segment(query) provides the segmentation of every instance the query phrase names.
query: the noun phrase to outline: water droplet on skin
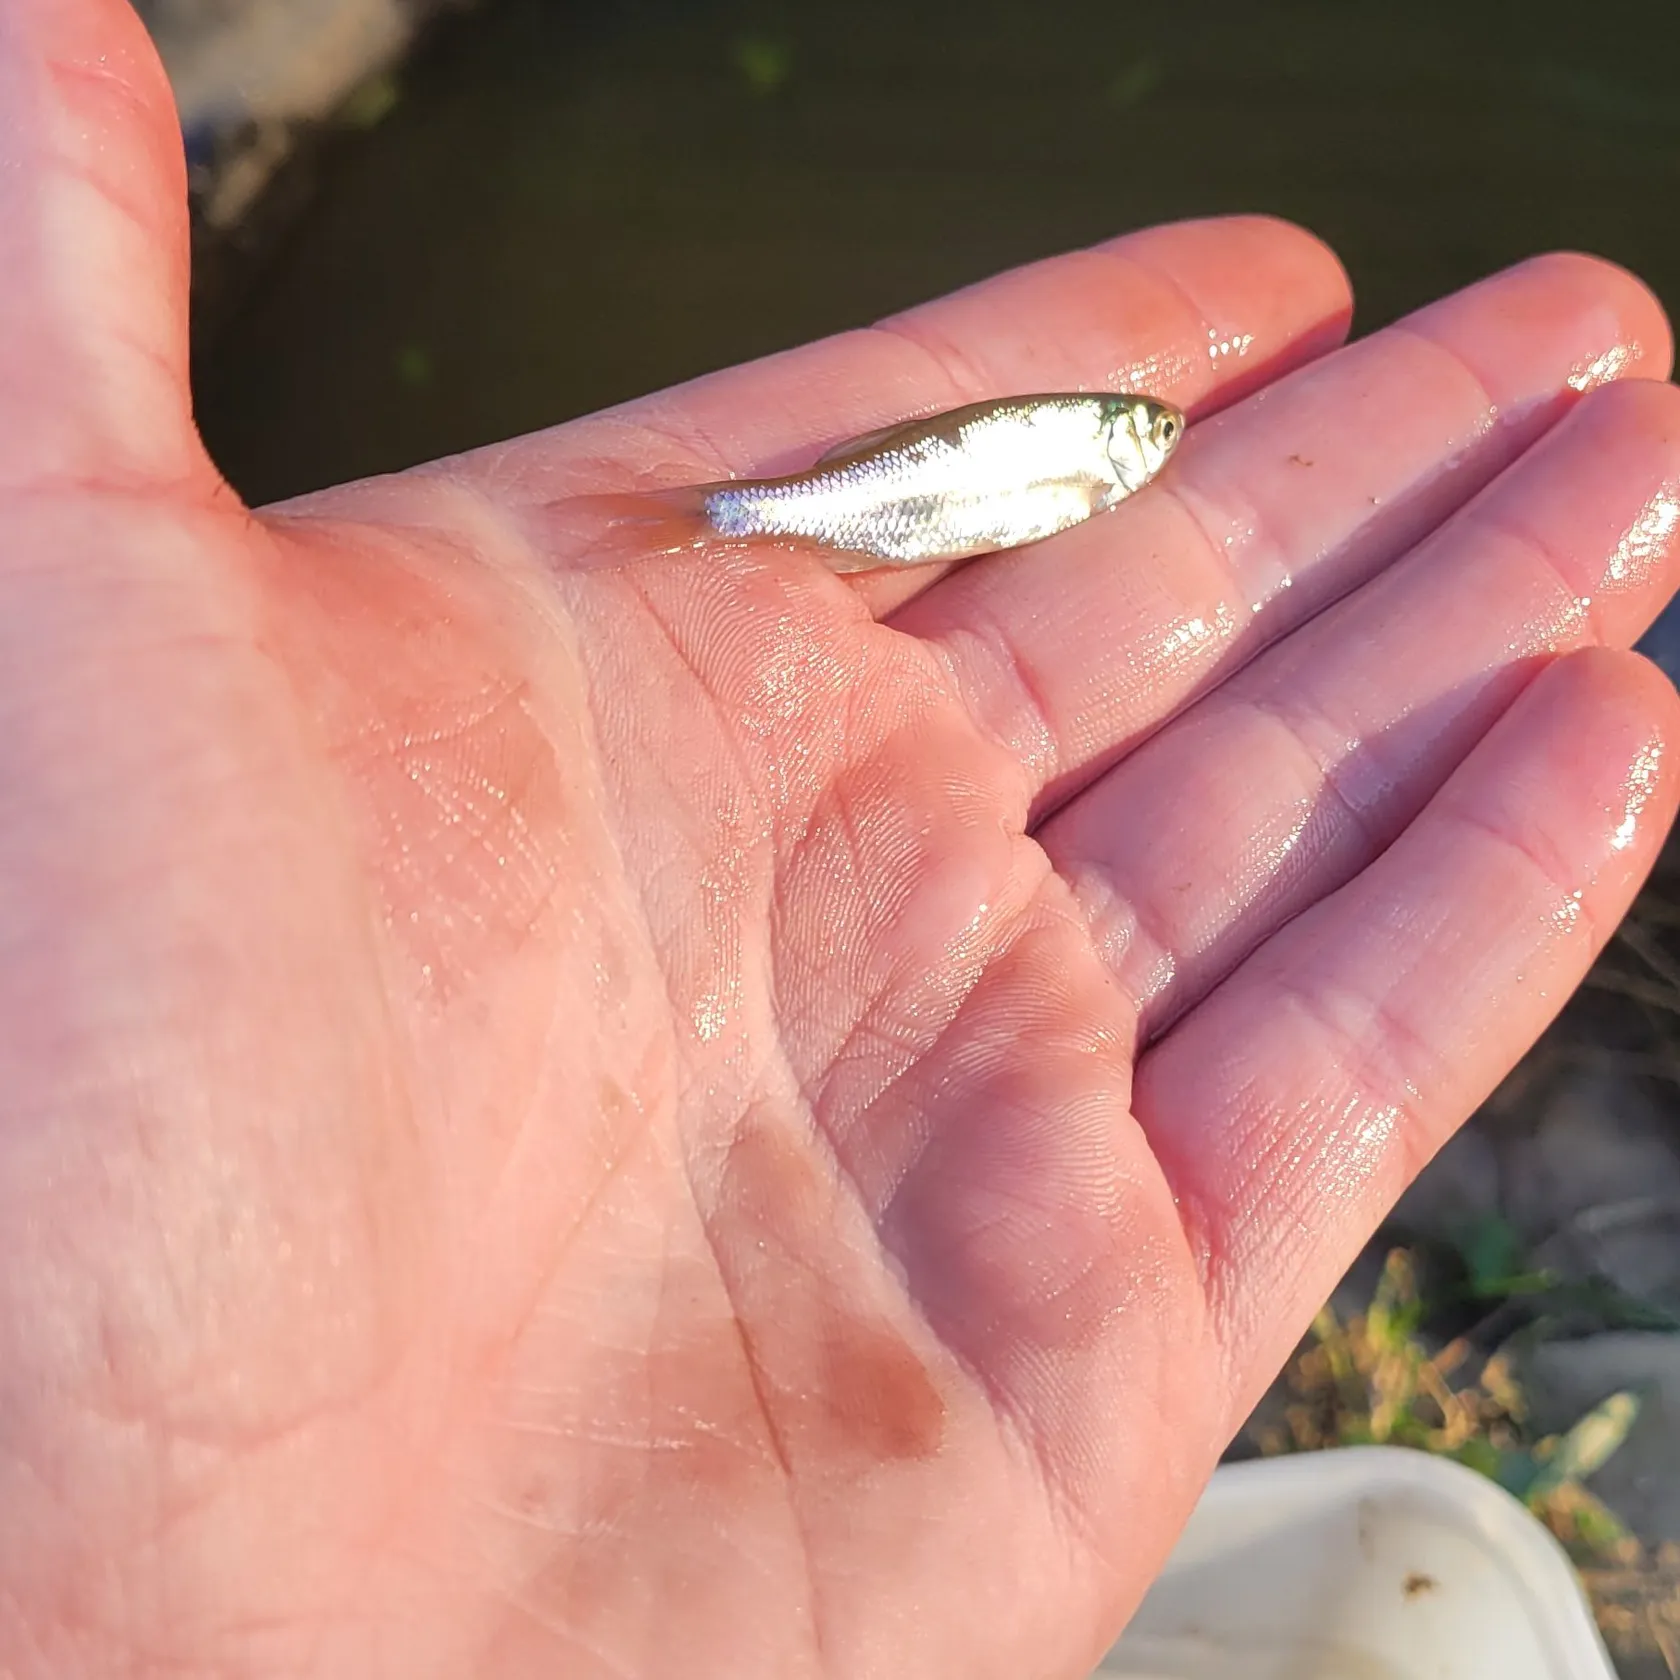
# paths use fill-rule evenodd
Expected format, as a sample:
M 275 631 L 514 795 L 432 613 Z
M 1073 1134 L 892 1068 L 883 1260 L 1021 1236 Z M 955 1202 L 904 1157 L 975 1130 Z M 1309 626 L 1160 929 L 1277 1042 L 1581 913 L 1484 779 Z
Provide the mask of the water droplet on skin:
M 1258 592 L 1250 602 L 1250 614 L 1256 616 L 1269 609 L 1278 596 L 1293 587 L 1294 579 L 1293 575 L 1287 572 L 1280 572 L 1270 582 L 1269 587 L 1263 591 Z
M 1236 334 L 1226 337 L 1220 337 L 1215 329 L 1210 328 L 1208 332 L 1210 341 L 1208 352 L 1210 360 L 1217 362 L 1223 358 L 1235 356 L 1239 358 L 1245 355 L 1254 342 L 1254 334 Z

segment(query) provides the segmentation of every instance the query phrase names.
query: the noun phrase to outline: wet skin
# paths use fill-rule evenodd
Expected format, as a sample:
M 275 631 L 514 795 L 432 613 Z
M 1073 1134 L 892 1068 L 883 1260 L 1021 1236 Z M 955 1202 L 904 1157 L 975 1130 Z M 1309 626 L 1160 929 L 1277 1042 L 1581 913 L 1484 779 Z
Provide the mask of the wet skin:
M 1675 806 L 1676 696 L 1628 647 L 1674 583 L 1680 426 L 1660 311 L 1623 273 L 1579 257 L 1539 259 L 1341 352 L 1350 304 L 1339 265 L 1306 234 L 1258 219 L 1169 226 L 1013 273 L 877 326 L 483 453 L 253 516 L 204 458 L 188 412 L 183 177 L 166 85 L 122 0 L 13 0 L 0 10 L 0 791 L 0 1408 L 0 1669 L 21 1676 L 1078 1676 L 1146 1588 L 1220 1449 L 1384 1209 L 1560 1007 L 1646 872 Z M 1195 428 L 1152 490 L 1059 539 L 959 568 L 840 579 L 809 554 L 724 542 L 706 555 L 609 552 L 583 512 L 591 498 L 788 468 L 896 417 L 1015 390 L 1148 389 L 1188 409 Z

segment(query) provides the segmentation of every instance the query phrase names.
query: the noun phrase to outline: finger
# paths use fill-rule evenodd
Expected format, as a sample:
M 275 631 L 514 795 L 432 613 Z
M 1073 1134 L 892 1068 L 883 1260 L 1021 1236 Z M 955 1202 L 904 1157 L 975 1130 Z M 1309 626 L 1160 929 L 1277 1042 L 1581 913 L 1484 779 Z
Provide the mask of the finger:
M 1635 654 L 1591 650 L 1561 659 L 1535 680 L 1401 838 L 1354 881 L 1279 932 L 1140 1062 L 1134 1108 L 1167 1175 L 1200 1264 L 1232 1377 L 1233 1425 L 1404 1186 L 1532 1043 L 1579 982 L 1648 871 L 1675 811 L 1680 698 L 1657 670 Z
M 14 0 L 0 11 L 0 296 L 6 328 L 0 342 L 0 482 L 64 478 L 102 483 L 178 480 L 205 470 L 190 418 L 187 337 L 188 249 L 184 167 L 172 96 L 149 40 L 128 0 Z
M 1041 814 L 1083 786 L 1186 702 L 1406 549 L 1530 444 L 1591 384 L 1637 371 L 1662 378 L 1669 360 L 1668 328 L 1651 294 L 1621 270 L 1579 256 L 1541 258 L 1471 288 L 1301 371 L 1193 432 L 1157 487 L 1048 545 L 984 560 L 949 579 L 894 617 L 895 626 L 929 639 L 944 655 L 973 716 L 1024 759 Z
M 1550 654 L 1596 644 L 1630 647 L 1659 612 L 1680 577 L 1680 390 L 1639 380 L 1599 391 L 1432 538 L 1365 588 L 1302 628 L 1159 733 L 1041 828 L 1039 839 L 1082 902 L 1105 958 L 1139 1012 L 1139 1034 L 1146 1040 L 1196 1000 L 1288 919 L 1355 876 L 1401 832 Z
M 568 426 L 451 462 L 440 470 L 490 481 L 504 497 L 549 507 L 573 497 L 788 470 L 808 464 L 828 446 L 903 418 L 997 395 L 1082 388 L 1142 389 L 1198 411 L 1208 411 L 1341 341 L 1352 311 L 1346 278 L 1335 258 L 1309 234 L 1267 218 L 1241 217 L 1160 227 L 1026 266 L 877 324 L 701 379 Z M 930 583 L 936 567 L 861 578 L 855 583 L 877 611 Z

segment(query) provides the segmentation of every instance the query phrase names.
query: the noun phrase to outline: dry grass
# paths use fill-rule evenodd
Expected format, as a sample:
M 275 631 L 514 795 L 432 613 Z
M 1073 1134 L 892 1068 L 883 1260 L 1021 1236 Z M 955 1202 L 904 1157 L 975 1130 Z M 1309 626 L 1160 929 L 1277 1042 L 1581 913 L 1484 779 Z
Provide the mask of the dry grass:
M 1449 1457 L 1491 1478 L 1526 1502 L 1582 1563 L 1604 1557 L 1633 1538 L 1613 1512 L 1586 1489 L 1583 1482 L 1618 1449 L 1640 1408 L 1637 1395 L 1614 1394 L 1560 1435 L 1536 1437 L 1529 1427 L 1527 1403 L 1505 1350 L 1479 1357 L 1472 1338 L 1461 1335 L 1433 1349 L 1423 1333 L 1428 1312 L 1418 1288 L 1413 1253 L 1399 1248 L 1391 1251 L 1367 1311 L 1342 1321 L 1330 1306 L 1319 1312 L 1310 1341 L 1285 1372 L 1288 1399 L 1281 1421 L 1257 1432 L 1262 1453 L 1275 1454 L 1361 1444 L 1398 1445 Z

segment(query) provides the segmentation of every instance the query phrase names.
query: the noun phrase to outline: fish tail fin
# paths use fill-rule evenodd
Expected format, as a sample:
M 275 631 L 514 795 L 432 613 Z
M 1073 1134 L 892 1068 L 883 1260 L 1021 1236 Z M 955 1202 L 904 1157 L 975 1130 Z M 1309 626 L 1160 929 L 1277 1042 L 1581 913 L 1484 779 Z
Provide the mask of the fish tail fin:
M 631 525 L 660 522 L 673 519 L 701 520 L 705 517 L 707 497 L 717 488 L 711 484 L 614 493 L 589 494 L 571 499 L 571 505 L 579 511 L 615 525 Z
M 616 493 L 584 494 L 550 505 L 546 518 L 567 530 L 573 551 L 593 553 L 602 563 L 658 552 L 675 552 L 698 545 L 710 531 L 705 501 L 714 486 L 705 485 Z
M 678 518 L 698 520 L 705 517 L 708 498 L 719 487 L 709 484 L 670 487 L 625 495 L 621 500 L 627 504 L 634 504 L 625 517 L 634 518 L 638 512 L 645 518 Z

